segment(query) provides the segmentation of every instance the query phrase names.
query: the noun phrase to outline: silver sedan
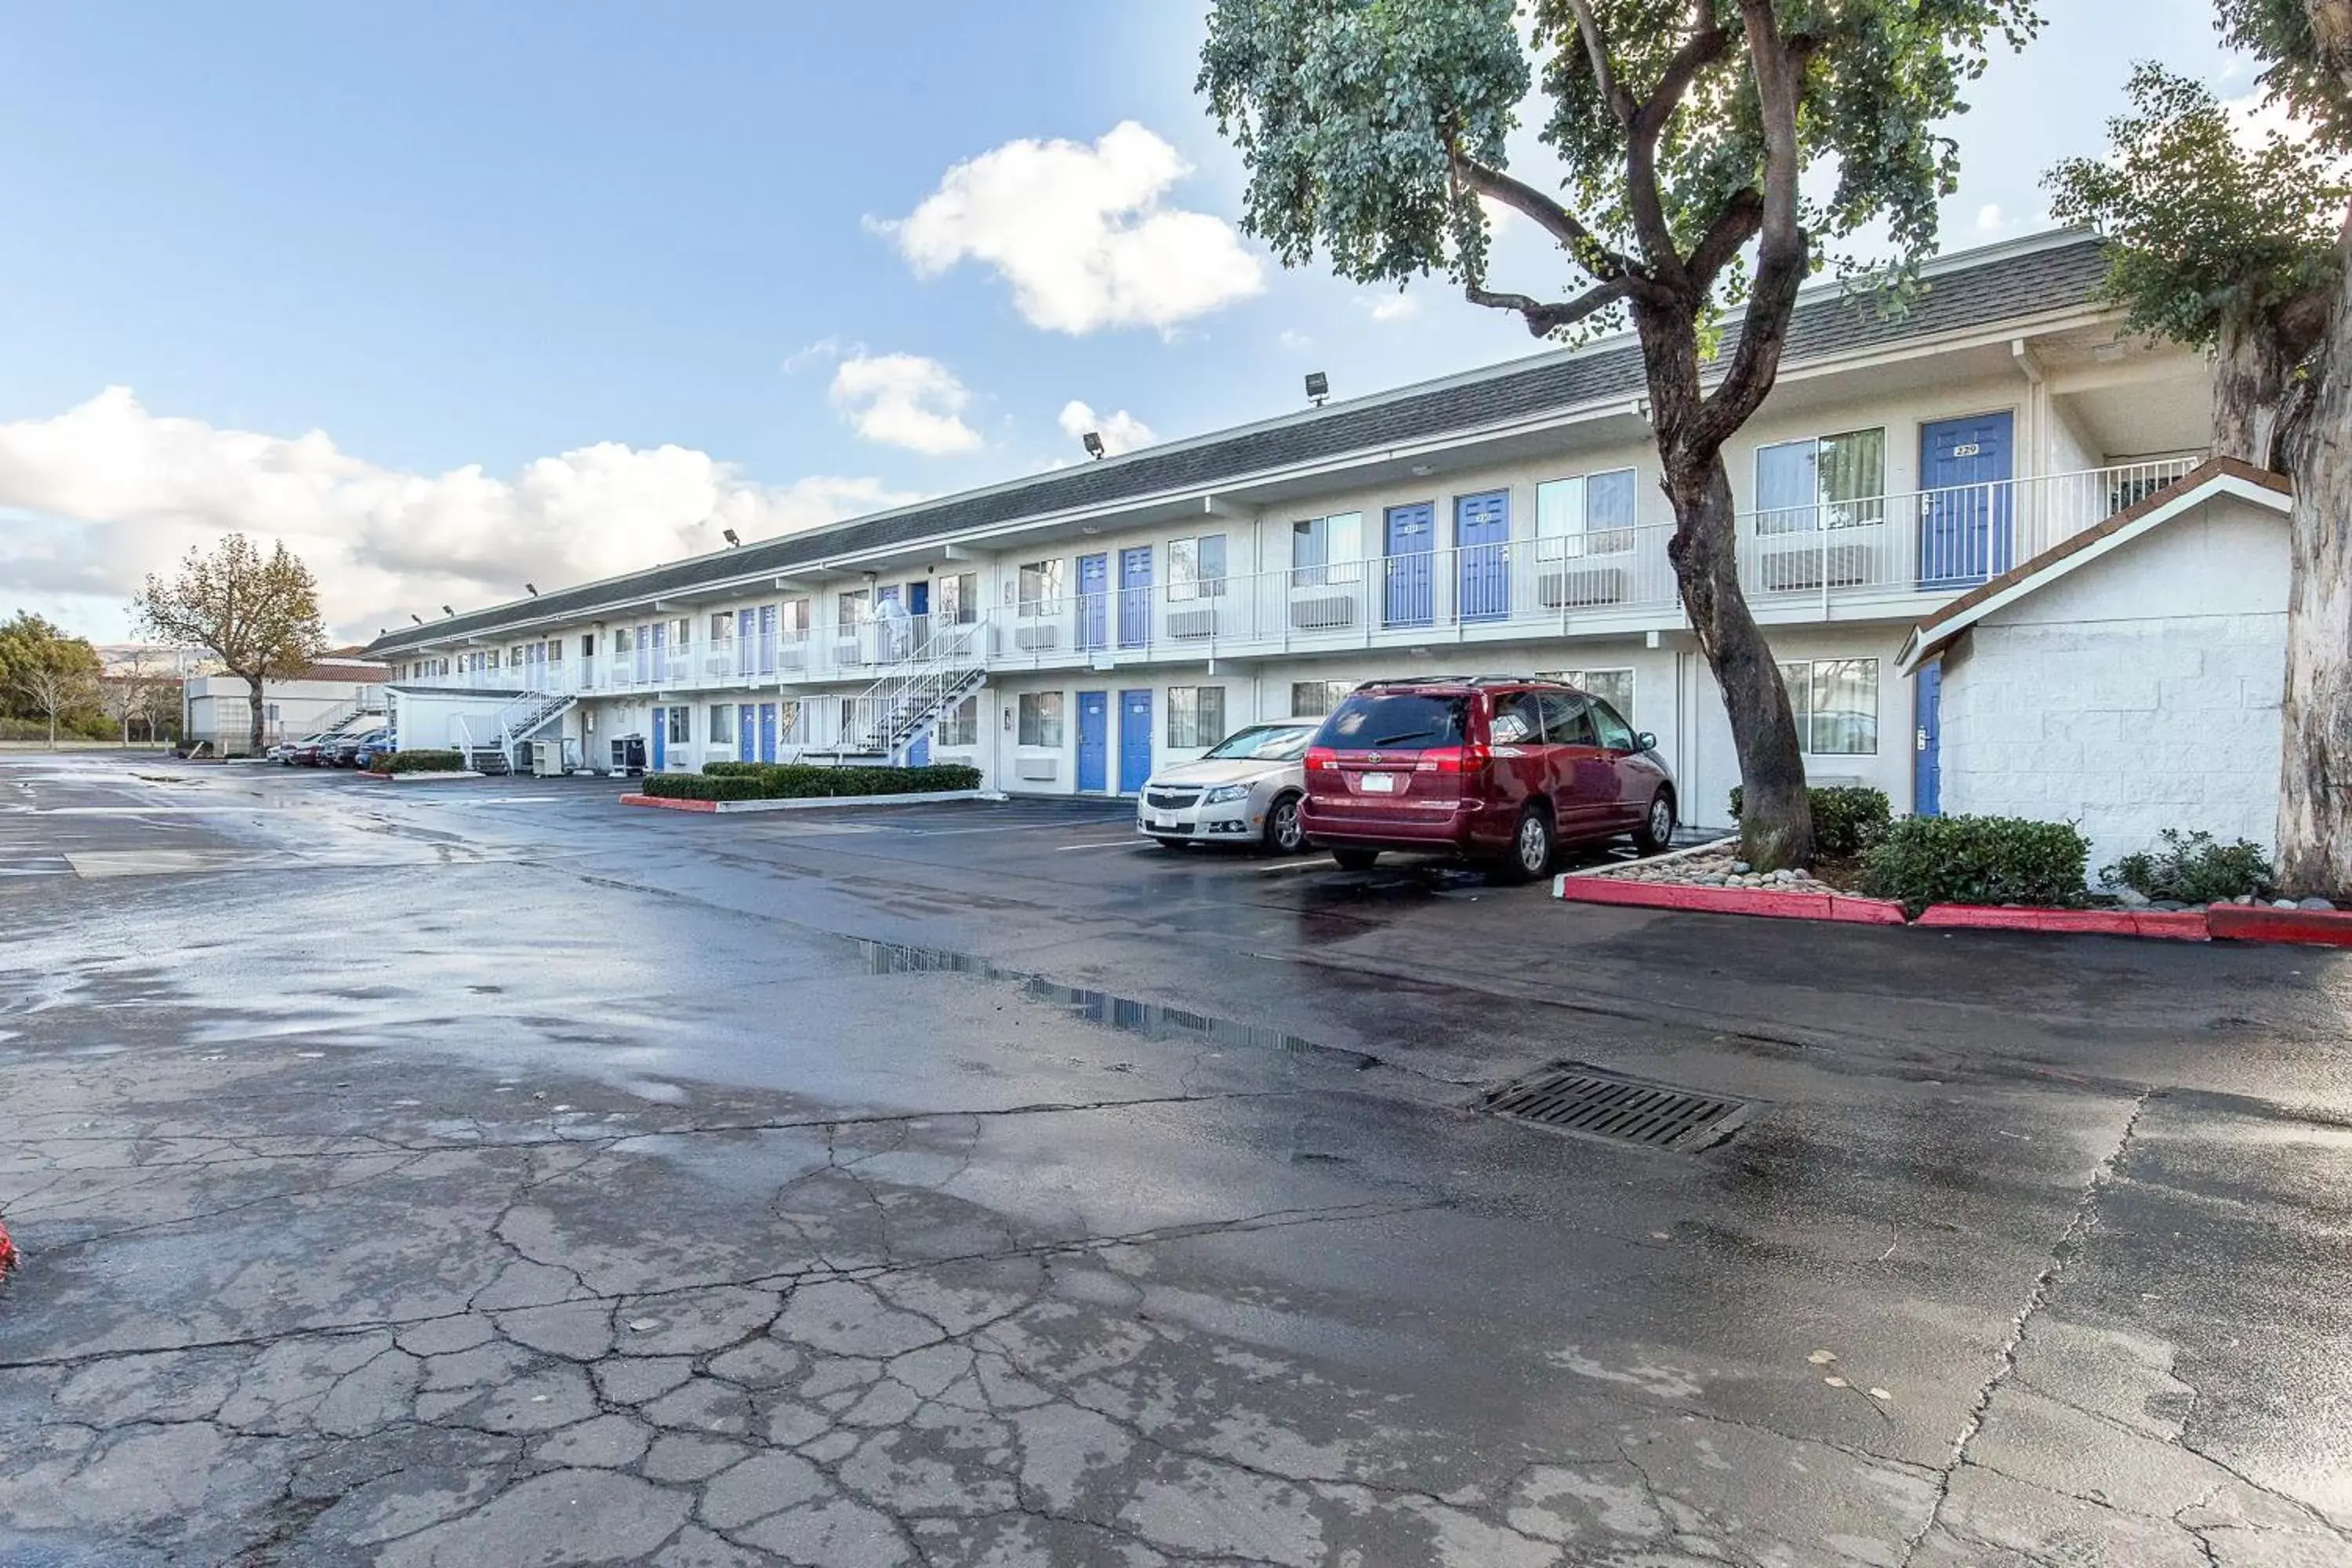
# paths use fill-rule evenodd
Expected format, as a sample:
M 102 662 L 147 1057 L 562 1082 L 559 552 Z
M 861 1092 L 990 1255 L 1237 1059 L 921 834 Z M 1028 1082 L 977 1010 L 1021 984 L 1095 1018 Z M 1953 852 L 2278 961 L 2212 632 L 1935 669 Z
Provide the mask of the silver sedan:
M 1138 800 L 1138 831 L 1170 851 L 1190 844 L 1251 845 L 1276 854 L 1297 853 L 1306 847 L 1298 809 L 1305 790 L 1303 758 L 1319 724 L 1312 722 L 1277 722 L 1250 726 L 1225 739 L 1198 760 L 1168 766 L 1151 773 Z

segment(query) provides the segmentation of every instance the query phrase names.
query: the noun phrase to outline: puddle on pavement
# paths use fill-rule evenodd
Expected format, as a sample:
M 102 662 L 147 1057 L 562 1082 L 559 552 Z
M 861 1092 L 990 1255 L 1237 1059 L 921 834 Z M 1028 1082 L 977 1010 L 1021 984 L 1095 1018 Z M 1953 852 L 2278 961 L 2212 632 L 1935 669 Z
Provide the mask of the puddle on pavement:
M 1362 1071 L 1381 1065 L 1381 1058 L 1366 1052 L 1324 1045 L 1293 1034 L 1087 988 L 1066 985 L 1029 973 L 1007 969 L 971 953 L 849 938 L 871 975 L 945 972 L 1017 985 L 1024 996 L 1065 1010 L 1073 1019 L 1155 1041 L 1172 1041 L 1317 1058 Z

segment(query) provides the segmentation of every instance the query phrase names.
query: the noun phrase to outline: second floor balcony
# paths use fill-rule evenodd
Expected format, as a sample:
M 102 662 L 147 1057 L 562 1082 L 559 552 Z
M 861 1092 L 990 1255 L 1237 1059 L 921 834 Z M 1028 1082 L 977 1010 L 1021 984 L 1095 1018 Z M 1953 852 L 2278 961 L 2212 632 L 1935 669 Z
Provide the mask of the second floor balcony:
M 667 624 L 606 631 L 601 656 L 456 669 L 415 684 L 507 692 L 668 693 L 874 682 L 953 643 L 957 653 L 1003 670 L 1155 659 L 1171 660 L 1580 636 L 1635 635 L 1685 626 L 1668 549 L 1674 524 L 1648 520 L 1557 536 L 1440 549 L 1427 528 L 1418 536 L 1432 547 L 1206 579 L 1021 600 L 992 619 L 899 615 L 809 629 L 785 628 L 694 642 L 675 640 Z M 1741 584 L 1759 621 L 1770 625 L 1913 619 L 2125 509 L 2188 472 L 2200 459 L 2189 456 L 2066 474 L 1741 512 L 1734 521 Z

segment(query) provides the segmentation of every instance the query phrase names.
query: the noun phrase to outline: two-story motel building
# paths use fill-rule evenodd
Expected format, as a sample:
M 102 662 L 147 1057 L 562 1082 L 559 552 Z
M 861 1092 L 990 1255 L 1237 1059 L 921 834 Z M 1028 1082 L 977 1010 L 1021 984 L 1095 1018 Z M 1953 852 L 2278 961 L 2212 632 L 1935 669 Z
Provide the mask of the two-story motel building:
M 533 739 L 591 768 L 698 769 L 707 760 L 852 756 L 972 762 L 990 787 L 1023 794 L 1129 794 L 1157 763 L 1192 756 L 1243 723 L 1322 713 L 1354 682 L 1411 673 L 1559 672 L 1613 700 L 1657 741 L 1682 782 L 1685 819 L 1720 824 L 1738 768 L 1720 698 L 1679 607 L 1637 348 L 1622 338 L 1368 396 L 434 621 L 377 640 L 368 656 L 390 661 L 400 745 L 515 749 Z M 2118 314 L 2095 298 L 2105 264 L 2096 240 L 2076 230 L 1946 258 L 1906 313 L 1819 289 L 1801 304 L 1776 391 L 1729 451 L 1743 583 L 1787 675 L 1813 778 L 1882 786 L 1900 809 L 1934 809 L 1934 678 L 1900 679 L 1895 661 L 1909 628 L 1966 590 L 2107 517 L 2196 465 L 2208 435 L 2208 371 L 2197 355 L 2119 336 Z

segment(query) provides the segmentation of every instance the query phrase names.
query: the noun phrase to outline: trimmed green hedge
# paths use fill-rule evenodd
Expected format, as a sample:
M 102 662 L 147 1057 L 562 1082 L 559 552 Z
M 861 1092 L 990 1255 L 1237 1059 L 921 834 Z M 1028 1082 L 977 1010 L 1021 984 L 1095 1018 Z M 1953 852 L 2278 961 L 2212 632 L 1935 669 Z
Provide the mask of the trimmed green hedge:
M 391 752 L 373 758 L 372 771 L 395 774 L 399 773 L 466 771 L 467 763 L 463 754 L 456 750 L 420 750 Z
M 1866 851 L 1885 836 L 1892 818 L 1889 798 L 1884 791 L 1864 786 L 1815 786 L 1808 789 L 1817 853 L 1843 859 Z M 1729 814 L 1735 822 L 1740 819 L 1744 795 L 1742 786 L 1734 785 L 1729 794 Z
M 980 786 L 980 771 L 967 764 L 935 764 L 919 767 L 834 767 L 805 764 L 747 763 L 737 762 L 709 763 L 701 774 L 652 774 L 644 779 L 642 793 L 662 798 L 705 800 L 806 799 L 973 790 Z
M 2089 845 L 2075 825 L 2006 817 L 1914 816 L 1894 822 L 1863 861 L 1863 890 L 1872 896 L 1900 900 L 1915 914 L 1935 903 L 2073 908 L 2087 901 L 2085 870 Z

